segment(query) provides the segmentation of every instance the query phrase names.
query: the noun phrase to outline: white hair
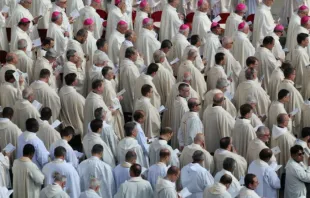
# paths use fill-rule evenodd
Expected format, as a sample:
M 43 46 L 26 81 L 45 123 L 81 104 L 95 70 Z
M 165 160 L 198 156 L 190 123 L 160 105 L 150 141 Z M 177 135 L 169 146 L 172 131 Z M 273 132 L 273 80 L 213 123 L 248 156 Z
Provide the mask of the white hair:
M 153 55 L 154 62 L 156 63 L 160 63 L 161 59 L 166 57 L 165 53 L 164 52 L 160 50 L 156 50 Z
M 90 189 L 94 189 L 100 186 L 100 181 L 96 178 L 92 178 L 90 179 L 90 183 L 89 187 Z
M 33 95 L 34 93 L 33 89 L 31 87 L 27 87 L 23 90 L 22 94 L 23 98 L 27 100 L 29 96 Z
M 58 172 L 54 172 L 52 176 L 54 180 L 54 182 L 65 182 L 67 180 L 66 176 L 61 174 Z
M 183 30 L 179 30 L 179 34 L 180 33 L 184 35 L 189 32 L 189 28 Z
M 229 84 L 226 78 L 220 78 L 217 80 L 216 87 L 216 88 L 221 89 L 228 86 Z
M 244 31 L 249 28 L 249 27 L 248 23 L 245 23 L 244 27 L 238 31 L 244 32 L 242 31 Z
M 258 127 L 258 128 L 256 132 L 256 135 L 258 138 L 264 136 L 267 132 L 269 129 L 265 126 L 262 126 Z
M 248 104 L 253 103 L 257 103 L 257 101 L 255 97 L 253 96 L 255 95 L 249 95 L 246 99 L 246 103 Z
M 224 36 L 222 39 L 222 45 L 224 46 L 234 41 L 233 40 L 232 38 L 228 36 Z
M 27 48 L 27 44 L 28 45 L 26 40 L 24 39 L 20 39 L 19 41 L 18 39 L 17 47 L 18 49 L 22 49 Z
M 99 52 L 101 53 L 95 53 L 93 59 L 93 64 L 98 65 L 103 64 L 106 60 L 104 55 L 103 57 L 103 52 Z
M 188 59 L 190 57 L 194 57 L 198 55 L 198 53 L 196 49 L 193 48 L 188 51 L 188 57 L 187 55 Z

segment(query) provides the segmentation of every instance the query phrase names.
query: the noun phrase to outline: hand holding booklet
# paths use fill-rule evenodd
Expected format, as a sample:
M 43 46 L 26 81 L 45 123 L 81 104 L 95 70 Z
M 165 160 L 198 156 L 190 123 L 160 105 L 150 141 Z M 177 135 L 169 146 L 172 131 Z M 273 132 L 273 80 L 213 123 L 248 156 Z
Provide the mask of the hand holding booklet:
M 185 198 L 193 194 L 187 189 L 189 188 L 186 187 L 182 189 L 183 190 L 178 193 L 178 194 L 181 198 Z
M 271 149 L 274 155 L 276 155 L 280 153 L 281 151 L 279 147 L 280 146 L 277 146 Z

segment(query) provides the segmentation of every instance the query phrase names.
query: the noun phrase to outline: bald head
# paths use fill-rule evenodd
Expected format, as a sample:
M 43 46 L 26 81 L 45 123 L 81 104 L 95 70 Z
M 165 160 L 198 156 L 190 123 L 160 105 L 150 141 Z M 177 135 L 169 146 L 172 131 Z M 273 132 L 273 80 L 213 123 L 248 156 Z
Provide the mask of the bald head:
M 192 77 L 191 73 L 189 72 L 185 72 L 183 75 L 183 82 L 187 82 L 191 81 Z
M 198 103 L 198 99 L 196 98 L 190 98 L 188 101 L 188 106 L 190 111 L 192 111 L 196 112 L 197 110 L 197 106 L 201 104 Z
M 278 126 L 285 127 L 289 126 L 288 125 L 289 119 L 290 119 L 288 115 L 289 114 L 282 113 L 278 115 L 277 118 L 277 122 Z
M 259 158 L 264 161 L 266 162 L 270 162 L 269 161 L 271 158 L 273 154 L 271 149 L 267 148 L 266 148 L 262 150 L 261 151 L 259 154 Z
M 194 139 L 194 143 L 196 144 L 199 144 L 203 142 L 204 144 L 205 138 L 203 133 L 200 133 L 196 134 L 196 135 Z
M 222 105 L 222 104 L 224 100 L 224 94 L 222 93 L 216 93 L 213 98 L 213 102 L 214 104 L 219 106 Z
M 18 63 L 18 58 L 16 54 L 11 52 L 7 54 L 6 57 L 6 63 L 12 64 L 15 65 Z

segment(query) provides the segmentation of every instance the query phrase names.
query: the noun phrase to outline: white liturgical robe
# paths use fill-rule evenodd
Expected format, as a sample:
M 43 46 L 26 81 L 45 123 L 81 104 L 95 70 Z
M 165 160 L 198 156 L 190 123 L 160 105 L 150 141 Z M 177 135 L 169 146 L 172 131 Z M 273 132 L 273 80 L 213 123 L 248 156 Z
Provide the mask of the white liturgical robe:
M 54 23 L 50 23 L 47 33 L 47 36 L 53 38 L 54 40 L 54 48 L 56 51 L 58 56 L 63 56 L 64 58 L 65 54 L 66 50 L 67 50 L 68 38 L 64 36 L 64 31 L 61 26 L 58 25 Z
M 188 188 L 189 192 L 193 193 L 188 197 L 191 198 L 202 198 L 203 196 L 204 189 L 209 187 L 213 185 L 214 183 L 214 179 L 210 172 L 197 163 L 190 163 L 181 169 L 181 183 L 183 188 Z
M 310 62 L 308 53 L 307 52 L 307 48 L 305 48 L 299 45 L 297 45 L 295 49 L 292 52 L 292 66 L 295 68 L 296 72 L 295 85 L 297 89 L 303 88 L 302 89 L 302 95 L 305 96 L 305 93 L 307 89 L 307 87 L 302 87 L 305 86 L 306 86 L 308 82 L 305 78 L 304 80 L 304 73 L 306 73 L 306 66 L 308 66 Z
M 231 196 L 233 198 L 237 197 L 239 194 L 241 187 L 241 186 L 238 179 L 234 176 L 231 172 L 224 169 L 220 170 L 222 171 L 216 173 L 214 177 L 214 181 L 216 182 L 220 182 L 221 177 L 225 174 L 231 176 L 232 178 L 232 182 L 228 189 L 227 190 L 227 191 Z
M 249 165 L 248 173 L 252 173 L 253 174 L 257 177 L 259 184 L 255 191 L 260 197 L 276 198 L 278 197 L 277 192 L 277 190 L 281 188 L 280 180 L 277 174 L 273 168 L 269 166 L 266 162 L 259 159 L 254 161 Z
M 163 198 L 161 197 L 170 198 L 174 198 L 178 197 L 178 195 L 175 188 L 175 183 L 174 183 L 167 179 L 163 178 L 159 178 L 155 188 L 154 191 L 154 198 Z
M 285 53 L 282 48 L 282 46 L 279 40 L 280 39 L 278 35 L 277 36 L 274 32 L 269 35 L 272 36 L 274 38 L 275 42 L 275 44 L 272 50 L 273 55 L 274 53 L 275 58 L 279 58 L 283 60 L 285 60 Z
M 161 23 L 161 27 L 171 27 L 169 28 L 160 28 L 160 32 L 159 35 L 160 41 L 167 39 L 171 40 L 173 37 L 173 36 L 177 34 L 179 28 L 183 23 L 183 22 L 179 17 L 176 8 L 167 3 L 164 7 L 163 11 L 162 12 Z
M 227 19 L 226 22 L 225 31 L 224 35 L 230 37 L 234 37 L 236 34 L 238 30 L 238 25 L 243 21 L 243 17 L 239 15 L 236 13 L 231 13 Z
M 205 35 L 210 31 L 211 23 L 211 22 L 207 14 L 207 13 L 196 10 L 193 18 L 192 27 L 192 35 L 199 35 L 203 38 L 201 39 L 205 39 Z
M 10 51 L 13 52 L 17 50 L 18 48 L 17 44 L 19 40 L 24 39 L 27 41 L 27 45 L 26 52 L 29 57 L 33 56 L 32 55 L 31 49 L 32 47 L 32 42 L 30 37 L 28 33 L 22 30 L 21 28 L 17 27 L 16 26 L 15 31 L 10 30 L 12 31 L 12 33 L 10 45 Z
M 290 49 L 294 49 L 296 47 L 291 44 L 295 43 L 294 39 L 297 39 L 293 37 L 293 33 L 295 29 L 297 29 L 300 25 L 301 18 L 300 17 L 297 13 L 293 13 L 289 21 L 287 32 L 287 38 L 286 42 L 285 47 L 290 50 Z
M 46 187 L 41 190 L 40 194 L 40 198 L 51 198 L 49 197 L 58 198 L 70 198 L 68 194 L 64 191 L 60 185 L 56 183 L 52 183 L 54 184 L 50 184 L 46 186 Z
M 116 135 L 114 128 L 110 125 L 105 122 L 107 121 L 103 121 L 103 125 L 102 130 L 101 137 L 103 140 L 111 150 L 114 156 L 116 156 L 116 148 L 118 144 L 118 137 Z
M 273 101 L 278 100 L 278 93 L 279 89 L 278 89 L 280 84 L 284 79 L 284 74 L 281 67 L 277 67 L 276 70 L 275 68 L 271 74 L 268 86 L 268 95 L 270 96 L 270 100 Z
M 262 150 L 266 148 L 269 148 L 263 141 L 258 138 L 255 138 L 255 139 L 251 141 L 248 143 L 248 147 L 246 157 L 246 159 L 248 163 L 249 164 L 255 160 L 259 159 L 259 154 L 261 151 Z M 276 159 L 274 154 L 270 160 L 269 164 L 276 163 Z
M 160 161 L 160 158 L 159 154 L 161 149 L 168 149 L 170 152 L 170 160 L 169 165 L 175 166 L 179 167 L 179 159 L 177 154 L 168 143 L 166 140 L 162 139 L 155 139 L 151 144 L 149 148 L 149 152 L 150 164 L 151 165 L 155 164 Z
M 49 150 L 52 143 L 53 143 L 56 141 L 61 139 L 60 133 L 53 128 L 48 122 L 49 121 L 38 119 L 39 126 L 39 130 L 36 134 L 38 138 L 40 138 L 43 142 L 47 150 Z
M 161 162 L 157 162 L 159 163 L 153 164 L 153 165 L 149 167 L 147 177 L 147 179 L 150 183 L 153 189 L 154 191 L 158 180 L 158 179 L 163 178 L 166 176 L 168 168 L 167 165 Z
M 1 14 L 0 15 L 0 37 L 3 38 L 7 38 L 6 25 L 6 21 L 5 17 Z M 6 39 L 1 39 L 0 44 L 0 50 L 2 50 L 8 52 L 9 50 L 8 40 Z
M 288 50 L 291 52 L 293 52 L 296 48 L 298 45 L 297 38 L 298 34 L 302 33 L 309 34 L 309 29 L 306 28 L 306 27 L 299 25 L 294 31 L 292 36 L 292 40 L 291 49 Z M 309 54 L 310 46 L 309 48 L 309 44 L 306 48 L 307 53 Z M 289 61 L 290 59 L 291 58 L 293 57 L 288 57 Z M 294 38 L 296 39 L 293 39 Z
M 183 56 L 187 57 L 187 54 L 184 54 L 184 51 L 186 47 L 190 45 L 190 44 L 187 39 L 187 37 L 183 34 L 179 32 L 172 38 L 171 43 L 172 41 L 172 46 L 169 52 L 168 53 L 168 59 L 171 61 L 175 60 L 177 58 L 180 60 L 182 60 Z M 181 62 L 177 62 L 175 67 L 174 70 L 177 75 L 178 72 L 178 67 L 180 63 Z
M 213 32 L 210 32 L 206 35 L 206 39 L 204 44 L 202 47 L 202 52 L 203 58 L 207 60 L 207 65 L 205 69 L 205 76 L 209 70 L 215 65 L 215 56 L 218 49 L 219 47 L 220 49 L 221 45 L 219 38 L 219 35 L 214 34 Z
M 110 166 L 97 157 L 93 156 L 88 159 L 84 161 L 79 165 L 77 170 L 79 174 L 81 182 L 81 192 L 85 191 L 89 188 L 90 184 L 90 177 L 94 177 L 100 180 L 100 188 L 98 192 L 99 196 L 102 197 L 113 198 L 113 196 L 116 192 L 115 184 L 112 169 Z
M 15 88 L 13 83 L 6 82 L 0 86 L 0 93 L 4 93 L 0 95 L 0 104 L 3 108 L 6 107 L 10 107 L 12 108 L 16 102 L 18 100 L 22 98 L 22 94 L 20 89 Z
M 119 64 L 119 58 L 120 48 L 125 39 L 124 35 L 117 30 L 115 28 L 111 34 L 108 41 L 108 55 L 111 60 L 115 66 Z
M 267 125 L 269 129 L 272 129 L 273 125 L 277 125 L 277 116 L 280 114 L 285 114 L 289 113 L 285 110 L 284 103 L 282 103 L 278 101 L 273 101 L 270 106 L 269 109 L 269 111 L 267 117 Z M 292 127 L 292 119 L 290 119 L 289 122 L 288 127 L 288 129 L 291 133 Z
M 234 42 L 233 47 L 231 51 L 234 57 L 240 64 L 243 69 L 246 65 L 246 60 L 249 56 L 253 56 L 255 53 L 255 48 L 250 41 L 247 34 L 244 33 L 240 31 L 238 31 L 235 36 L 234 38 Z
M 14 52 L 17 56 L 18 58 L 18 63 L 16 64 L 16 68 L 20 70 L 20 71 L 28 74 L 28 76 L 27 80 L 29 84 L 33 81 L 33 77 L 34 63 L 33 59 L 31 58 L 27 55 L 27 51 L 19 50 L 18 50 Z
M 99 196 L 97 192 L 96 192 L 92 189 L 89 188 L 89 189 L 85 191 L 80 194 L 80 198 L 101 198 L 101 196 Z
M 119 7 L 112 5 L 110 10 L 109 11 L 109 15 L 108 15 L 106 31 L 105 38 L 108 42 L 111 36 L 113 36 L 114 33 L 113 33 L 116 28 L 119 21 L 122 20 L 126 21 L 128 24 L 128 17 L 126 13 L 122 13 L 122 12 Z M 111 56 L 110 58 L 112 59 Z
M 217 65 L 216 63 L 216 65 L 209 69 L 209 71 L 207 73 L 208 78 L 207 79 L 207 85 L 208 91 L 216 88 L 216 86 L 218 79 L 222 78 L 227 79 L 227 76 L 224 69 L 222 65 Z
M 224 185 L 220 183 L 215 183 L 214 185 L 210 187 L 205 189 L 203 194 L 204 198 L 230 198 L 232 197 L 229 193 Z
M 118 190 L 121 185 L 122 184 L 126 181 L 130 179 L 131 178 L 129 172 L 129 170 L 131 166 L 131 164 L 127 162 L 124 162 L 116 166 L 113 170 L 113 174 L 116 186 L 116 190 Z
M 5 148 L 10 142 L 13 146 L 17 147 L 17 142 L 18 138 L 22 133 L 21 131 L 16 124 L 13 123 L 10 119 L 6 118 L 0 118 L 0 147 L 3 148 Z M 14 158 L 15 160 L 16 152 L 16 151 L 12 153 L 13 160 Z
M 137 38 L 139 38 L 139 34 L 143 27 L 142 26 L 143 24 L 142 23 L 143 19 L 148 18 L 148 13 L 145 12 L 141 10 L 138 10 L 136 16 L 134 24 L 134 30 L 136 34 Z
M 42 185 L 43 185 L 44 180 L 44 176 L 36 165 L 27 157 L 23 157 L 15 160 L 12 168 L 13 176 L 13 190 L 14 188 L 13 198 L 30 197 L 39 197 L 40 190 Z
M 209 152 L 214 152 L 218 147 L 219 149 L 219 143 L 220 139 L 224 137 L 231 136 L 232 131 L 234 128 L 235 123 L 235 119 L 224 109 L 220 106 L 211 106 L 211 105 L 204 111 L 203 116 L 204 129 L 205 139 L 205 144 Z
M 244 187 L 240 190 L 240 194 L 239 197 L 242 198 L 260 198 L 254 190 L 249 189 L 245 187 Z
M 145 180 L 140 177 L 131 177 L 130 179 L 121 185 L 114 197 L 115 198 L 131 198 L 135 197 L 136 198 L 140 198 L 153 197 L 153 191 L 151 186 L 149 182 Z
M 309 166 L 308 161 L 308 159 L 310 155 L 309 156 L 310 152 L 310 149 L 307 144 L 307 142 L 306 142 L 301 139 L 296 139 L 295 144 L 295 145 L 299 145 L 303 147 L 304 151 L 305 151 L 304 158 L 303 162 L 305 166 Z
M 87 82 L 86 77 L 86 73 L 83 62 L 80 67 L 76 67 L 78 66 L 74 63 L 70 61 L 66 61 L 63 67 L 63 77 L 70 73 L 74 73 L 77 75 L 77 79 L 78 83 L 77 82 L 76 88 L 77 92 L 84 96 L 86 95 Z M 80 55 L 79 57 L 81 58 Z M 83 61 L 84 63 L 84 60 Z
M 45 186 L 54 182 L 53 174 L 56 172 L 60 173 L 62 175 L 66 176 L 67 180 L 66 181 L 66 185 L 65 185 L 67 193 L 69 194 L 70 198 L 79 198 L 80 192 L 80 178 L 76 170 L 71 164 L 61 159 L 57 158 L 56 159 L 47 164 L 43 167 L 42 172 L 44 174 L 45 178 L 45 183 L 44 181 Z

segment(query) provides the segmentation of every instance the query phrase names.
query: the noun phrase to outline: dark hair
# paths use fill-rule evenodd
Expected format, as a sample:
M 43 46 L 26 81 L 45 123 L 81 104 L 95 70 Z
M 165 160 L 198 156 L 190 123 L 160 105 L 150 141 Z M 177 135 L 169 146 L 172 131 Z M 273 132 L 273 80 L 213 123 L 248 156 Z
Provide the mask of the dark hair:
M 225 59 L 225 54 L 221 52 L 220 52 L 216 54 L 215 57 L 215 62 L 216 64 L 220 64 L 221 61 Z
M 285 78 L 289 78 L 289 76 L 293 74 L 295 70 L 294 68 L 290 67 L 285 69 L 284 69 L 283 73 L 284 73 Z
M 65 76 L 65 81 L 66 85 L 72 85 L 74 81 L 75 81 L 77 77 L 76 73 L 70 73 Z
M 259 60 L 257 58 L 253 56 L 249 56 L 246 60 L 246 65 L 248 66 L 252 64 L 255 64 L 256 60 L 257 61 Z
M 167 171 L 167 175 L 177 175 L 180 171 L 180 169 L 179 168 L 175 166 L 171 166 Z
M 196 45 L 200 40 L 200 36 L 198 35 L 192 35 L 190 39 L 191 45 Z
M 104 149 L 102 145 L 98 144 L 96 144 L 92 147 L 91 152 L 93 154 L 98 154 L 102 153 Z
M 39 125 L 37 120 L 34 118 L 30 118 L 26 120 L 26 130 L 32 132 L 36 133 L 39 129 Z
M 290 154 L 293 155 L 297 154 L 300 150 L 301 151 L 303 152 L 303 150 L 304 150 L 302 146 L 298 145 L 295 145 L 291 147 L 290 150 Z
M 129 58 L 134 55 L 135 55 L 135 54 L 137 50 L 133 47 L 128 47 L 125 52 L 125 58 Z
M 224 174 L 220 179 L 220 183 L 224 184 L 225 185 L 233 183 L 232 182 L 232 177 L 230 175 L 226 174 Z
M 102 86 L 103 82 L 103 80 L 97 79 L 93 81 L 92 84 L 92 89 L 96 89 Z
M 285 89 L 281 89 L 278 93 L 278 100 L 280 100 L 287 96 L 290 92 L 289 91 Z
M 170 49 L 173 45 L 171 41 L 169 40 L 165 40 L 163 41 L 162 41 L 161 45 L 161 49 L 168 48 Z
M 223 137 L 225 138 L 221 138 L 220 141 L 220 148 L 223 149 L 227 149 L 231 142 L 231 138 L 229 137 Z
M 98 119 L 95 119 L 91 121 L 90 126 L 90 127 L 92 131 L 93 132 L 97 133 L 97 132 L 101 127 L 102 129 L 103 124 L 102 120 Z
M 44 120 L 49 120 L 51 118 L 52 114 L 52 110 L 48 107 L 45 107 L 41 109 L 41 119 Z
M 161 128 L 160 133 L 160 135 L 164 135 L 173 133 L 173 132 L 172 128 L 168 127 L 164 127 L 166 128 Z
M 248 189 L 251 183 L 252 185 L 254 183 L 254 179 L 256 176 L 256 175 L 249 173 L 244 177 L 244 184 Z
M 187 103 L 189 110 L 192 110 L 196 105 L 197 107 L 197 101 L 195 100 L 189 99 Z
M 252 107 L 250 104 L 243 104 L 242 106 L 241 104 L 240 111 L 241 117 L 243 117 L 247 114 L 250 113 L 253 108 Z
M 5 76 L 3 77 L 5 77 L 5 81 L 8 82 L 13 79 L 14 79 L 15 82 L 17 80 L 13 77 L 15 76 L 12 74 L 16 72 L 13 70 L 8 70 L 5 72 Z
M 303 33 L 301 33 L 297 35 L 297 43 L 300 44 L 303 42 L 301 41 L 307 40 L 305 39 L 309 37 L 309 34 Z
M 76 50 L 70 49 L 66 52 L 66 57 L 68 61 L 69 61 L 71 57 L 75 56 Z
M 50 37 L 46 37 L 42 42 L 42 46 L 49 45 L 50 45 L 53 40 L 54 42 L 54 39 Z
M 263 45 L 273 44 L 272 43 L 274 42 L 274 38 L 271 36 L 266 36 L 263 40 Z
M 151 74 L 158 71 L 159 67 L 156 63 L 152 63 L 148 66 L 146 74 L 148 75 L 152 75 Z
M 184 89 L 185 87 L 189 87 L 190 86 L 186 83 L 180 83 L 178 87 L 178 91 L 180 91 Z
M 66 127 L 62 130 L 61 131 L 60 133 L 61 137 L 66 137 L 70 135 L 74 136 L 75 135 L 75 131 L 73 127 L 72 126 L 68 126 Z
M 95 108 L 94 115 L 95 119 L 97 119 L 101 120 L 102 119 L 102 115 L 103 109 L 104 108 L 100 107 L 96 109 Z
M 66 156 L 67 151 L 66 150 L 64 147 L 60 146 L 59 146 L 55 148 L 54 151 L 54 156 L 57 157 L 61 157 Z
M 14 115 L 14 111 L 13 108 L 9 107 L 4 107 L 6 108 L 3 108 L 2 114 L 3 118 L 9 118 L 13 116 Z
M 310 136 L 310 127 L 305 127 L 302 129 L 301 136 L 303 138 Z
M 140 176 L 141 172 L 142 172 L 142 168 L 141 165 L 137 164 L 132 164 L 132 166 L 130 168 L 130 172 L 133 173 L 134 176 L 136 177 Z
M 145 116 L 144 112 L 141 110 L 136 110 L 134 113 L 133 117 L 135 122 L 136 121 L 137 121 Z
M 31 144 L 26 144 L 23 148 L 23 156 L 29 156 L 34 155 L 35 151 L 35 147 Z
M 166 148 L 162 148 L 164 149 L 161 149 L 159 154 L 160 158 L 164 158 L 170 156 L 170 151 Z
M 142 96 L 146 96 L 148 92 L 149 93 L 153 87 L 152 86 L 148 84 L 144 84 L 141 89 L 141 92 Z
M 269 162 L 269 160 L 272 156 L 273 154 L 271 150 L 272 149 L 266 148 L 264 149 L 262 149 L 259 154 L 259 158 L 264 161 L 268 160 Z
M 196 150 L 193 154 L 192 156 L 193 162 L 200 162 L 205 160 L 204 153 L 200 150 Z
M 97 49 L 99 49 L 103 47 L 104 47 L 104 46 L 106 42 L 104 39 L 101 38 L 97 40 L 96 43 Z
M 125 159 L 128 163 L 128 161 L 136 160 L 137 158 L 137 156 L 135 152 L 136 151 L 130 150 L 126 153 L 125 158 Z
M 124 128 L 126 136 L 132 136 L 133 134 L 133 132 L 136 126 L 136 123 L 134 122 L 127 122 L 126 124 L 125 122 Z
M 103 77 L 105 77 L 108 73 L 111 69 L 112 71 L 112 68 L 108 66 L 106 66 L 102 68 L 101 72 Z
M 277 124 L 283 124 L 285 121 L 285 116 L 288 115 L 284 113 L 280 113 L 277 117 Z
M 40 72 L 40 73 L 39 77 L 42 78 L 46 78 L 51 76 L 51 74 L 50 70 L 46 69 L 42 69 Z

